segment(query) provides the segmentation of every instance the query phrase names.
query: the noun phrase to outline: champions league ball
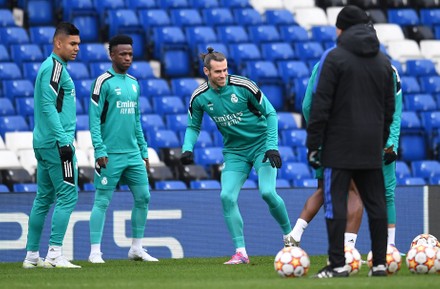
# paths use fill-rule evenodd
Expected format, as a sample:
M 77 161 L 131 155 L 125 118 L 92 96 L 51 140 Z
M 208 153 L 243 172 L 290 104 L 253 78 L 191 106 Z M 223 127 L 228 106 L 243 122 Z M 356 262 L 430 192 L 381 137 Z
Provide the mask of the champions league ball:
M 292 278 L 296 277 L 300 277 L 306 275 L 309 269 L 310 265 L 310 260 L 308 254 L 304 250 L 299 247 L 285 247 L 279 251 L 275 258 L 274 263 L 274 268 L 277 273 L 282 277 Z

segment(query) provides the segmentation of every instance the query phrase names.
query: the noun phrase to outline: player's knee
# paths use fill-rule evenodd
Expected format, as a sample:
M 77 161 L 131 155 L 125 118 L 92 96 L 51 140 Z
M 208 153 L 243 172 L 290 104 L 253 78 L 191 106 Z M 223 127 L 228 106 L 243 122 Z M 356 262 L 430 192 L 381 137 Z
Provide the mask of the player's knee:
M 263 200 L 267 203 L 273 203 L 276 198 L 276 193 L 274 189 L 265 189 L 261 190 L 260 189 L 260 193 Z
M 150 194 L 148 193 L 146 193 L 135 197 L 134 199 L 134 203 L 135 207 L 140 208 L 147 208 L 150 200 Z
M 224 193 L 223 190 L 220 196 L 222 204 L 222 205 L 224 209 L 231 208 L 237 205 L 237 199 L 231 196 L 233 194 L 228 193 Z

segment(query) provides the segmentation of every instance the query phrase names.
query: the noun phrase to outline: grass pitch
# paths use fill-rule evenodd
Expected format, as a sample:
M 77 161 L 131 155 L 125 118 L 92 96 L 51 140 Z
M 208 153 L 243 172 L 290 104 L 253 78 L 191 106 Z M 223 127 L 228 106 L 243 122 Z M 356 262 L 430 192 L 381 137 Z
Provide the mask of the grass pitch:
M 0 263 L 0 288 L 4 289 L 27 288 L 55 288 L 59 289 L 76 288 L 116 288 L 127 289 L 152 288 L 156 289 L 181 288 L 201 288 L 205 289 L 226 288 L 254 289 L 263 288 L 279 289 L 286 288 L 305 288 L 309 289 L 318 288 L 329 289 L 354 288 L 358 289 L 365 288 L 400 288 L 440 288 L 440 274 L 426 275 L 417 275 L 409 273 L 404 260 L 398 275 L 380 278 L 367 277 L 368 267 L 364 265 L 359 273 L 348 278 L 318 279 L 309 278 L 325 265 L 327 256 L 311 256 L 311 267 L 307 276 L 301 278 L 287 279 L 279 277 L 273 267 L 273 256 L 251 256 L 251 263 L 247 265 L 233 265 L 229 266 L 221 264 L 229 258 L 202 258 L 164 259 L 159 262 L 138 262 L 126 260 L 109 260 L 104 264 L 92 264 L 85 261 L 74 262 L 81 265 L 83 269 L 45 269 L 41 268 L 25 270 L 21 268 L 21 263 Z

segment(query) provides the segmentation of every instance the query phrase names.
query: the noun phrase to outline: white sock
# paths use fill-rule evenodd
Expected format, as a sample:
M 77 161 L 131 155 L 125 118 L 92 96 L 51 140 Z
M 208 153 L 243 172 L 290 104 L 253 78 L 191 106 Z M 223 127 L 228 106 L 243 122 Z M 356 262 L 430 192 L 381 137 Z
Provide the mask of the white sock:
M 51 246 L 50 244 L 48 251 L 47 257 L 54 259 L 62 255 L 62 247 L 60 246 Z
M 248 257 L 245 247 L 240 247 L 236 249 L 236 253 L 241 253 L 244 257 Z
M 39 256 L 40 258 L 39 253 L 39 251 L 27 251 L 26 258 L 26 259 L 31 260 L 38 260 Z
M 308 225 L 308 223 L 304 220 L 300 218 L 298 218 L 296 223 L 290 234 L 294 239 L 295 241 L 300 242 L 301 240 L 302 235 L 304 232 Z
M 134 238 L 132 239 L 132 243 L 131 247 L 134 249 L 142 249 L 142 238 Z
M 347 231 L 344 235 L 344 245 L 349 246 L 352 248 L 355 248 L 357 238 L 357 234 L 351 233 L 347 233 Z
M 387 242 L 388 240 L 387 244 L 389 245 L 392 244 L 390 245 L 395 245 L 395 227 L 393 228 L 388 228 L 388 237 Z
M 101 253 L 101 244 L 99 243 L 97 244 L 91 244 L 91 254 L 96 253 Z

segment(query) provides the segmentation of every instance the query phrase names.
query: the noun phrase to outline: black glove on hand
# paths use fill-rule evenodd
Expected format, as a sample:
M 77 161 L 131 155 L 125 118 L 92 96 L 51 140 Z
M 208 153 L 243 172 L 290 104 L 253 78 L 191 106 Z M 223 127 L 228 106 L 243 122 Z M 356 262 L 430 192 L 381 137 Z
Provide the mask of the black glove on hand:
M 393 151 L 385 153 L 383 157 L 384 161 L 384 164 L 387 165 L 388 165 L 397 160 L 397 154 Z
M 264 163 L 268 159 L 269 159 L 271 166 L 275 168 L 281 168 L 282 165 L 282 161 L 279 152 L 276 150 L 269 150 L 267 151 L 266 151 L 262 162 Z
M 189 151 L 184 151 L 186 152 L 183 152 L 180 158 L 181 163 L 184 165 L 188 165 L 193 163 L 194 162 L 193 157 L 193 152 Z
M 308 155 L 307 157 L 309 165 L 315 169 L 317 169 L 320 167 L 321 167 L 320 153 L 319 150 L 310 150 L 308 151 Z
M 71 145 L 65 145 L 67 146 L 58 147 L 60 156 L 61 164 L 63 172 L 63 178 L 65 182 L 69 183 L 74 185 L 74 181 L 73 156 L 73 149 Z

